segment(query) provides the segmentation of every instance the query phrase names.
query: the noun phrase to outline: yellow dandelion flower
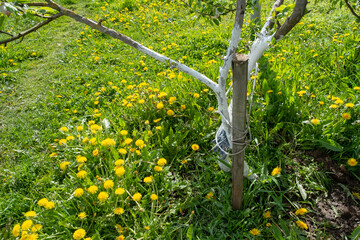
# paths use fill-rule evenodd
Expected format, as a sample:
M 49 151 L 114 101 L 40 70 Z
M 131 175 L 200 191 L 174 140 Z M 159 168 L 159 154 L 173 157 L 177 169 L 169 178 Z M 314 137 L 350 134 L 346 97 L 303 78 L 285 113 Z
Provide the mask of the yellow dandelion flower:
M 70 165 L 70 162 L 66 161 L 65 161 L 61 163 L 60 164 L 60 169 L 64 171 L 66 170 L 68 165 Z
M 96 124 L 94 124 L 90 126 L 90 129 L 96 131 L 100 130 L 101 128 L 102 127 Z
M 81 156 L 77 158 L 77 162 L 80 163 L 85 163 L 87 160 L 87 158 L 83 156 Z
M 172 103 L 176 102 L 177 98 L 176 100 L 176 97 L 170 97 L 168 101 L 169 103 L 170 104 L 174 104 Z
M 303 215 L 307 213 L 309 211 L 305 208 L 299 208 L 301 209 L 297 209 L 295 212 L 295 215 Z
M 320 124 L 320 120 L 316 119 L 312 119 L 311 122 L 312 124 L 316 125 Z
M 82 170 L 78 172 L 77 175 L 78 178 L 83 179 L 87 177 L 87 172 L 83 170 Z
M 55 206 L 54 202 L 50 201 L 48 201 L 45 205 L 44 207 L 47 209 L 50 209 L 48 210 L 55 208 Z
M 142 196 L 140 193 L 135 193 L 132 197 L 133 200 L 137 202 L 141 200 Z
M 199 145 L 195 144 L 194 143 L 191 147 L 193 151 L 195 151 L 199 150 Z
M 360 90 L 360 87 L 358 86 L 356 86 L 352 89 L 356 90 Z
M 273 169 L 271 175 L 274 176 L 281 174 L 281 168 L 279 167 L 277 167 Z
M 271 218 L 271 211 L 267 211 L 262 215 L 266 218 Z
M 39 200 L 37 204 L 40 206 L 44 206 L 43 207 L 47 204 L 48 200 L 49 199 L 43 198 Z
M 95 145 L 96 143 L 96 138 L 91 138 L 89 141 L 91 145 Z
M 73 136 L 68 136 L 67 135 L 66 140 L 70 141 L 75 139 L 75 137 Z
M 358 163 L 356 159 L 352 158 L 350 158 L 350 160 L 349 158 L 347 162 L 349 166 L 356 166 Z
M 307 230 L 308 229 L 308 225 L 307 227 L 306 223 L 303 222 L 299 220 L 297 221 L 296 222 L 297 226 L 303 229 Z
M 99 151 L 100 150 L 97 149 L 93 150 L 92 154 L 93 152 L 93 156 L 96 156 L 94 157 L 98 156 L 99 152 Z
M 164 108 L 164 104 L 162 102 L 158 102 L 160 103 L 157 103 L 156 107 L 159 109 L 163 109 Z
M 117 151 L 121 154 L 125 154 L 128 152 L 123 148 L 122 148 Z
M 155 123 L 156 123 L 162 120 L 160 119 L 162 118 L 159 118 L 152 121 Z
M 150 226 L 145 226 L 144 229 L 146 230 L 150 230 Z
M 20 230 L 21 228 L 20 224 L 17 224 L 13 227 L 12 232 L 12 233 L 14 237 L 18 237 L 20 234 Z
M 193 94 L 194 98 L 199 98 L 201 96 L 197 93 L 195 93 Z
M 35 211 L 29 211 L 25 213 L 24 216 L 27 217 L 31 217 L 29 218 L 33 217 L 37 217 L 35 216 L 37 215 Z
M 124 209 L 120 207 L 119 208 L 115 208 L 114 213 L 118 215 L 120 215 L 124 213 Z
M 124 160 L 122 159 L 117 159 L 119 160 L 115 161 L 115 165 L 118 166 L 122 166 L 124 164 Z
M 59 145 L 62 145 L 60 146 L 65 145 L 66 145 L 67 142 L 66 139 L 60 139 L 59 141 Z
M 321 105 L 324 105 L 324 102 L 322 101 L 317 102 Z
M 153 193 L 150 197 L 152 201 L 158 200 L 158 195 L 154 194 Z
M 79 218 L 82 219 L 86 218 L 86 216 L 87 216 L 85 212 L 80 212 L 78 215 Z
M 266 227 L 270 227 L 271 225 L 271 223 L 266 223 Z
M 141 149 L 145 146 L 144 141 L 140 139 L 138 139 L 135 143 L 135 145 L 139 147 Z
M 108 138 L 104 140 L 101 142 L 101 145 L 107 147 L 111 147 L 116 145 L 116 142 L 112 139 Z
M 98 195 L 98 200 L 101 202 L 105 202 L 109 197 L 108 193 L 106 192 L 100 192 Z
M 151 177 L 145 177 L 143 181 L 146 183 L 151 183 L 153 180 L 153 178 Z
M 273 93 L 273 90 L 268 90 L 267 93 Z
M 173 116 L 175 114 L 173 110 L 169 109 L 167 112 L 168 117 L 169 116 Z
M 90 186 L 87 190 L 90 194 L 94 194 L 97 193 L 98 189 L 98 187 L 94 185 Z
M 85 191 L 81 188 L 77 188 L 74 192 L 74 195 L 75 197 L 79 197 L 83 196 L 84 192 Z
M 114 184 L 113 180 L 106 180 L 104 183 L 104 188 L 107 189 L 112 189 L 114 185 Z
M 157 162 L 157 165 L 162 166 L 164 166 L 167 162 L 168 161 L 164 158 L 160 158 Z
M 121 236 L 116 237 L 116 240 L 125 240 L 125 239 L 124 235 L 119 235 Z
M 209 106 L 208 111 L 213 112 L 214 111 L 214 107 L 210 107 Z
M 65 127 L 61 127 L 60 130 L 60 131 L 64 132 L 68 132 L 69 131 L 67 127 L 63 126 Z
M 29 230 L 32 225 L 33 225 L 33 221 L 31 220 L 26 220 L 26 222 L 25 220 L 21 226 L 21 229 L 24 230 Z
M 184 111 L 186 109 L 186 105 L 181 105 L 181 111 Z
M 155 166 L 154 169 L 155 171 L 160 172 L 163 170 L 161 166 Z
M 87 137 L 86 137 L 81 141 L 84 143 L 88 143 L 89 142 L 89 138 Z M 96 141 L 96 140 L 95 139 L 95 141 Z
M 130 145 L 133 141 L 132 139 L 128 138 L 124 140 L 124 142 L 126 145 Z
M 125 189 L 123 188 L 118 188 L 115 190 L 115 194 L 117 195 L 121 195 L 125 193 Z
M 348 113 L 343 113 L 342 115 L 342 119 L 343 118 L 347 120 L 351 119 L 351 115 Z
M 335 104 L 341 105 L 345 102 L 339 98 L 337 98 L 337 101 L 336 99 Z
M 77 126 L 76 130 L 79 131 L 77 132 L 83 131 L 83 126 L 79 125 L 81 126 Z
M 115 174 L 119 177 L 123 176 L 125 173 L 126 172 L 124 167 L 122 166 L 118 167 L 115 171 Z
M 73 233 L 73 238 L 76 240 L 80 240 L 84 238 L 86 235 L 86 231 L 83 229 L 81 228 L 77 230 Z
M 35 233 L 36 232 L 41 230 L 43 226 L 40 224 L 36 224 L 31 228 L 31 232 Z
M 49 156 L 52 158 L 58 155 L 57 153 L 51 153 Z
M 128 133 L 128 131 L 126 130 L 121 130 L 120 133 L 122 136 L 126 136 Z
M 354 106 L 354 104 L 352 103 L 347 103 L 344 105 L 348 108 L 353 108 Z
M 260 230 L 256 229 L 258 228 L 252 228 L 254 229 L 250 230 L 250 233 L 255 236 L 260 234 Z

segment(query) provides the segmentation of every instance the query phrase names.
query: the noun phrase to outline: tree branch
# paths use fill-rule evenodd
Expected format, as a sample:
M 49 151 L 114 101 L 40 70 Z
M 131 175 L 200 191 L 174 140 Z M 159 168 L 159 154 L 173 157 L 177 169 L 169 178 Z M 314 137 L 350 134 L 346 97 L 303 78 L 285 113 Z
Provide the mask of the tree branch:
M 13 35 L 7 32 L 1 31 L 0 32 L 0 33 L 8 35 L 12 37 L 13 37 Z
M 275 32 L 274 37 L 277 40 L 286 35 L 301 19 L 306 13 L 306 5 L 308 4 L 307 0 L 296 0 L 295 6 L 293 11 L 291 15 L 287 18 L 280 28 Z
M 62 13 L 58 13 L 52 16 L 48 19 L 47 20 L 40 23 L 29 29 L 14 36 L 10 38 L 0 41 L 0 44 L 6 44 L 8 43 L 24 37 L 25 36 L 37 30 L 45 25 L 58 18 L 64 15 Z
M 360 16 L 356 13 L 350 4 L 348 0 L 344 0 L 346 4 L 346 5 L 354 16 L 360 20 Z
M 218 84 L 213 81 L 204 75 L 193 69 L 179 62 L 173 60 L 150 49 L 144 46 L 125 35 L 118 32 L 114 30 L 100 24 L 92 20 L 79 15 L 74 12 L 62 7 L 54 2 L 50 0 L 45 0 L 48 2 L 48 6 L 58 11 L 63 15 L 65 15 L 75 20 L 76 21 L 87 25 L 93 29 L 97 30 L 111 37 L 119 40 L 153 58 L 157 60 L 170 65 L 170 67 L 174 67 L 181 71 L 190 75 L 194 77 L 206 85 L 210 88 L 215 92 L 218 92 Z

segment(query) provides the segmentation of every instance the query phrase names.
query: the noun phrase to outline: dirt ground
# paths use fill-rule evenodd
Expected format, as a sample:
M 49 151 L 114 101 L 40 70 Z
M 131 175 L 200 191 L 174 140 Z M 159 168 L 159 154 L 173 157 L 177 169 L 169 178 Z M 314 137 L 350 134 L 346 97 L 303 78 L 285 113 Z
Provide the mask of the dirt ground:
M 327 197 L 320 198 L 314 205 L 313 212 L 310 216 L 317 223 L 318 227 L 322 225 L 325 232 L 332 236 L 328 239 L 345 239 L 350 236 L 354 229 L 360 225 L 360 182 L 342 165 L 339 166 L 335 161 L 321 151 L 315 151 L 308 154 L 315 158 L 313 159 L 323 167 L 322 171 L 326 171 L 332 180 L 331 188 L 328 193 Z M 309 235 L 316 236 L 316 233 L 311 234 Z M 358 197 L 353 194 L 358 193 Z

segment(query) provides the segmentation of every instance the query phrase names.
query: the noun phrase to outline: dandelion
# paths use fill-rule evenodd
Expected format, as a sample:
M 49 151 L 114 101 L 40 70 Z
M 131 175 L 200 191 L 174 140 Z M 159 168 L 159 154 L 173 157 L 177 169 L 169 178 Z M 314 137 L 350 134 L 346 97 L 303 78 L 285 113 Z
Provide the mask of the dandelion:
M 351 119 L 351 115 L 348 113 L 343 113 L 342 115 L 342 119 L 343 118 L 347 120 Z
M 356 90 L 360 90 L 360 87 L 356 86 L 352 89 Z
M 94 157 L 98 156 L 99 152 L 99 151 L 100 150 L 97 149 L 93 150 L 92 154 L 93 152 L 93 156 L 96 156 Z
M 169 104 L 172 104 L 177 100 L 176 97 L 170 97 L 169 100 Z
M 295 215 L 303 215 L 307 213 L 309 211 L 305 208 L 299 208 L 301 209 L 297 209 L 295 212 Z
M 68 165 L 70 165 L 70 162 L 66 161 L 65 161 L 61 163 L 60 164 L 60 169 L 64 171 L 66 170 Z
M 162 166 L 164 166 L 167 162 L 168 161 L 164 158 L 160 158 L 157 162 L 157 165 Z
M 338 105 L 334 104 L 330 105 L 331 110 L 332 109 L 335 109 L 339 107 Z
M 78 178 L 83 179 L 87 177 L 87 172 L 83 170 L 82 170 L 78 172 L 77 175 Z
M 167 96 L 167 93 L 163 92 L 160 92 L 158 96 L 159 98 L 163 98 L 163 97 Z
M 316 125 L 320 124 L 320 120 L 316 119 L 312 119 L 311 122 L 312 124 Z
M 308 225 L 307 227 L 306 223 L 303 222 L 299 220 L 297 221 L 296 222 L 297 226 L 303 229 L 307 230 L 308 229 Z
M 123 148 L 122 148 L 117 151 L 121 154 L 125 154 L 128 152 Z
M 214 197 L 214 193 L 213 192 L 210 192 L 208 193 L 207 194 L 205 197 L 205 198 L 210 199 L 212 199 Z
M 153 180 L 153 178 L 151 177 L 145 177 L 143 181 L 146 183 L 151 183 Z
M 160 131 L 162 128 L 161 126 L 157 126 L 156 129 Z
M 120 208 L 116 208 L 114 211 L 115 214 L 120 215 L 124 213 L 124 209 L 119 207 Z
M 83 229 L 81 228 L 77 230 L 73 233 L 73 238 L 76 240 L 80 240 L 84 238 L 86 234 L 86 231 Z
M 256 229 L 258 228 L 252 228 L 254 229 L 250 230 L 250 233 L 255 236 L 260 234 L 260 230 Z
M 267 93 L 273 93 L 273 90 L 268 90 Z
M 83 126 L 79 125 L 81 126 L 77 126 L 76 130 L 79 131 L 77 132 L 83 131 Z
M 120 166 L 124 164 L 124 160 L 122 159 L 118 159 L 117 161 L 116 159 L 115 166 Z
M 337 98 L 337 100 L 335 102 L 336 104 L 341 105 L 345 102 L 339 98 Z
M 161 166 L 155 166 L 154 169 L 155 171 L 160 172 L 163 170 Z
M 114 185 L 114 182 L 111 180 L 106 180 L 104 183 L 104 188 L 107 189 L 112 189 Z
M 59 142 L 60 147 L 61 146 L 66 144 L 67 143 L 66 139 L 60 139 Z
M 123 166 L 119 166 L 121 167 L 116 168 L 115 173 L 118 177 L 120 177 L 124 175 L 125 173 L 126 172 L 124 167 Z
M 39 200 L 37 204 L 40 206 L 44 206 L 43 207 L 48 203 L 48 199 L 44 198 L 43 198 Z
M 145 226 L 144 229 L 146 230 L 150 230 L 150 226 Z
M 208 110 L 208 111 L 213 112 L 214 110 L 214 108 L 213 107 L 209 107 Z
M 101 144 L 102 146 L 109 147 L 115 146 L 116 143 L 115 142 L 113 139 L 108 138 L 104 140 L 101 142 Z
M 154 201 L 158 200 L 158 196 L 156 194 L 152 194 L 150 197 L 152 201 Z
M 348 108 L 353 108 L 354 106 L 354 104 L 352 103 L 347 103 L 344 105 Z
M 324 105 L 324 102 L 322 101 L 317 102 L 321 105 Z
M 181 111 L 184 111 L 186 109 L 186 105 L 181 105 Z
M 66 140 L 70 141 L 75 139 L 75 137 L 73 136 L 68 136 L 67 135 Z
M 144 141 L 140 139 L 138 139 L 135 143 L 135 145 L 139 147 L 141 149 L 145 146 Z
M 137 202 L 141 200 L 142 196 L 140 193 L 135 193 L 132 197 L 133 200 Z
M 117 195 L 121 195 L 125 193 L 125 189 L 123 188 L 118 188 L 115 190 L 115 194 Z
M 128 131 L 126 130 L 121 130 L 120 133 L 122 136 L 126 136 L 128 133 Z
M 44 207 L 49 210 L 54 208 L 55 206 L 54 202 L 50 201 L 48 201 L 45 205 Z
M 197 93 L 195 93 L 193 94 L 194 98 L 199 98 L 201 96 Z
M 17 224 L 13 227 L 12 232 L 12 233 L 14 237 L 18 237 L 20 234 L 20 230 L 21 228 L 20 224 Z
M 51 153 L 49 156 L 52 158 L 58 155 L 57 153 Z
M 164 108 L 164 104 L 161 102 L 160 102 L 156 105 L 157 109 L 163 109 Z
M 78 215 L 79 218 L 82 219 L 86 218 L 86 216 L 87 216 L 85 212 L 80 212 Z
M 31 232 L 35 233 L 36 232 L 41 230 L 43 226 L 40 224 L 36 224 L 31 228 Z
M 90 126 L 90 129 L 94 131 L 97 131 L 101 129 L 101 126 L 97 125 L 98 124 L 94 124 Z
M 91 138 L 89 141 L 91 145 L 95 145 L 96 143 L 96 138 Z
M 267 211 L 262 215 L 266 218 L 271 218 L 271 211 Z
M 173 116 L 175 114 L 173 110 L 169 109 L 167 112 L 168 117 L 169 116 Z
M 88 143 L 89 142 L 89 138 L 87 137 L 86 137 L 81 141 L 84 143 Z M 95 141 L 96 141 L 96 140 L 95 139 Z
M 131 144 L 133 140 L 129 138 L 128 138 L 124 140 L 124 142 L 126 145 L 130 145 Z
M 302 97 L 306 92 L 306 90 L 302 90 L 297 92 L 296 93 L 300 96 L 298 97 Z
M 98 200 L 101 202 L 105 202 L 109 197 L 108 193 L 106 192 L 100 192 L 98 195 Z
M 162 120 L 161 119 L 160 117 L 159 119 L 156 119 L 152 121 L 155 123 L 156 123 Z
M 80 197 L 84 194 L 84 190 L 81 188 L 77 188 L 74 192 L 74 196 L 76 197 Z
M 349 158 L 347 162 L 349 166 L 356 166 L 358 163 L 356 159 L 352 158 L 350 158 L 350 160 Z
M 116 237 L 116 240 L 125 240 L 125 239 L 124 235 L 119 235 L 121 236 Z
M 27 217 L 31 217 L 29 218 L 33 217 L 37 217 L 35 216 L 37 215 L 35 211 L 29 211 L 25 213 L 24 216 Z
M 199 150 L 199 145 L 195 144 L 194 143 L 191 147 L 193 151 L 195 151 Z
M 271 223 L 266 223 L 266 226 L 269 227 L 271 226 Z
M 29 230 L 32 225 L 33 225 L 33 221 L 31 220 L 26 220 L 26 222 L 25 220 L 21 226 L 21 229 L 24 230 Z
M 83 156 L 81 156 L 77 158 L 77 162 L 80 163 L 85 163 L 87 160 L 87 158 Z
M 274 176 L 281 174 L 281 168 L 279 167 L 277 167 L 273 169 L 271 175 Z
M 63 126 L 65 127 L 61 127 L 60 130 L 60 131 L 64 132 L 68 132 L 69 131 L 67 127 Z
M 94 185 L 90 186 L 87 190 L 90 194 L 94 194 L 97 193 L 98 189 L 98 187 Z

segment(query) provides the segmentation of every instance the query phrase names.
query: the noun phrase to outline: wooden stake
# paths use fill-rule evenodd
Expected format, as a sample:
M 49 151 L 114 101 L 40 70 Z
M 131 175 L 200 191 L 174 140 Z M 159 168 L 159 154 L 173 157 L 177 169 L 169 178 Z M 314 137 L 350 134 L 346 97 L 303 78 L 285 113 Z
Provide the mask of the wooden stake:
M 232 65 L 233 75 L 233 100 L 232 123 L 232 134 L 233 144 L 232 148 L 234 154 L 232 160 L 232 208 L 235 210 L 240 210 L 241 208 L 243 193 L 243 179 L 244 167 L 245 151 L 243 150 L 245 142 L 246 120 L 247 87 L 248 77 L 248 63 L 249 57 L 244 54 L 236 54 L 233 59 Z

